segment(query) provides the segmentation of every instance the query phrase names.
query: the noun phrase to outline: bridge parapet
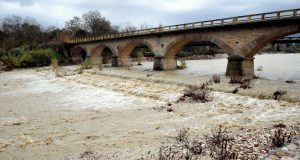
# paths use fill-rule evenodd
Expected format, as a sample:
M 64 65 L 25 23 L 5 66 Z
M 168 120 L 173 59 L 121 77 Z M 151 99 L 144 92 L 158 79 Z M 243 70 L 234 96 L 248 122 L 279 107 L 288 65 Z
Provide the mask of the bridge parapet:
M 143 35 L 147 35 L 160 33 L 164 33 L 180 31 L 196 29 L 225 26 L 241 24 L 248 23 L 253 23 L 257 22 L 270 21 L 300 17 L 300 9 L 295 9 L 291 10 L 286 10 L 274 12 L 270 12 L 257 14 L 245 15 L 246 16 L 231 17 L 222 19 L 218 19 L 206 21 L 197 22 L 181 24 L 177 25 L 166 26 L 146 29 L 120 33 L 103 35 L 97 36 L 78 38 L 68 38 L 64 39 L 65 44 L 66 43 L 72 44 L 81 43 L 85 43 L 89 42 L 106 40 L 118 38 L 137 36 Z

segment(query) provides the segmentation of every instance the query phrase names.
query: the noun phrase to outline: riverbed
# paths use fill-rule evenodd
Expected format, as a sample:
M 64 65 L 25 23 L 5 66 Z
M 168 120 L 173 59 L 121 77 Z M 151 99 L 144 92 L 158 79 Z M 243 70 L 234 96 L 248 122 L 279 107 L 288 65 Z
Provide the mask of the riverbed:
M 209 97 L 213 100 L 206 103 L 194 103 L 176 102 L 182 95 L 187 84 L 200 84 L 209 80 L 213 74 L 224 74 L 226 67 L 226 59 L 195 61 L 187 61 L 188 68 L 180 71 L 158 72 L 151 71 L 151 62 L 144 63 L 140 66 L 134 66 L 130 68 L 110 68 L 85 70 L 82 74 L 77 74 L 75 70 L 78 66 L 63 67 L 65 70 L 73 74 L 59 78 L 47 67 L 35 69 L 16 70 L 0 74 L 0 159 L 62 159 L 74 155 L 78 155 L 86 151 L 95 151 L 105 154 L 115 155 L 116 159 L 135 159 L 150 151 L 155 154 L 162 142 L 173 140 L 179 128 L 185 126 L 190 128 L 192 135 L 205 135 L 221 124 L 227 126 L 231 131 L 243 127 L 263 127 L 278 123 L 300 123 L 300 108 L 298 98 L 300 74 L 299 69 L 300 59 L 299 54 L 279 55 L 262 55 L 256 57 L 255 68 L 262 65 L 264 70 L 255 73 L 265 78 L 256 80 L 251 84 L 252 88 L 246 91 L 242 90 L 240 94 L 224 93 L 236 87 L 229 85 L 227 77 L 221 77 L 221 84 L 212 84 L 212 90 Z M 264 86 L 266 95 L 272 95 L 273 90 L 280 88 L 286 89 L 288 93 L 286 99 L 292 96 L 293 101 L 277 101 L 267 97 L 262 99 L 252 95 L 261 93 L 263 88 L 254 86 Z M 286 84 L 287 78 L 298 82 L 293 84 Z M 279 66 L 284 57 L 290 57 L 285 59 L 286 64 Z M 167 111 L 168 106 L 172 108 L 172 112 Z

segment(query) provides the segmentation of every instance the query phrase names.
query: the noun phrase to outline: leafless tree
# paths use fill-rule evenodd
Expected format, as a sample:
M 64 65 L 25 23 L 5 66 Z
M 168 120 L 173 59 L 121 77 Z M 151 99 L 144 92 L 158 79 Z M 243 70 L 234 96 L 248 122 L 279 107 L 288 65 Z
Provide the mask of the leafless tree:
M 43 34 L 39 25 L 36 25 L 28 23 L 23 23 L 21 28 L 22 34 L 22 39 L 21 39 L 23 44 L 28 44 L 30 48 L 31 49 L 36 47 L 39 43 L 43 42 L 44 39 Z
M 18 16 L 9 16 L 5 18 L 4 18 L 2 22 L 2 28 L 3 32 L 6 37 L 10 37 L 11 40 L 15 41 L 16 46 L 17 45 L 20 45 L 22 33 L 21 32 L 22 21 L 22 17 Z
M 110 21 L 106 19 L 106 18 L 102 16 L 100 12 L 95 10 L 96 11 L 90 11 L 82 15 L 83 23 L 84 28 L 90 33 L 94 35 L 98 35 L 107 34 L 112 32 L 112 29 Z
M 41 42 L 42 33 L 41 30 L 41 26 L 35 19 L 27 17 L 23 18 L 19 16 L 9 16 L 5 18 L 4 18 L 1 24 L 2 32 L 6 42 L 2 44 L 10 44 L 12 43 L 7 41 L 13 41 L 13 46 L 9 45 L 9 46 L 14 47 L 20 46 L 25 44 L 29 44 L 30 48 L 34 47 L 39 43 Z
M 150 28 L 150 25 L 146 23 L 142 23 L 139 27 L 140 30 L 142 30 Z
M 74 30 L 78 30 L 82 28 L 82 21 L 80 17 L 74 16 L 72 19 L 66 22 L 66 27 L 65 25 L 66 29 Z

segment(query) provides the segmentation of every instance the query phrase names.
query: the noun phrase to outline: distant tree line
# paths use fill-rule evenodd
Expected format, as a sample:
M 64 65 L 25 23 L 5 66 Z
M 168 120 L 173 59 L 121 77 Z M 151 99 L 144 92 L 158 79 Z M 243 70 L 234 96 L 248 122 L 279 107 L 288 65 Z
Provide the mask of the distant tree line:
M 65 22 L 65 27 L 61 29 L 54 26 L 49 26 L 47 27 L 43 26 L 33 18 L 26 17 L 16 16 L 15 15 L 6 17 L 0 20 L 0 47 L 1 51 L 7 52 L 13 48 L 19 47 L 24 45 L 28 46 L 31 50 L 36 48 L 47 47 L 49 44 L 61 41 L 65 36 L 72 37 L 76 37 L 92 35 L 99 35 L 115 33 L 127 31 L 132 31 L 138 29 L 138 27 L 133 26 L 128 23 L 125 27 L 113 26 L 110 21 L 103 16 L 99 11 L 89 11 L 85 13 L 80 17 L 75 16 L 71 19 Z M 143 29 L 150 27 L 146 24 L 142 24 L 139 29 Z
M 8 16 L 0 20 L 0 65 L 3 65 L 3 63 L 7 66 L 15 67 L 21 66 L 19 67 L 46 65 L 51 62 L 50 58 L 55 58 L 59 57 L 60 61 L 64 62 L 64 56 L 62 48 L 62 40 L 66 37 L 77 37 L 93 35 L 101 35 L 135 30 L 138 28 L 130 25 L 123 27 L 117 26 L 113 26 L 110 21 L 103 16 L 99 11 L 89 11 L 80 17 L 74 17 L 66 22 L 64 28 L 58 28 L 54 26 L 49 26 L 45 27 L 33 18 L 17 16 L 16 15 Z M 144 24 L 140 27 L 146 28 L 149 25 Z M 40 56 L 42 58 L 36 58 Z M 43 61 L 45 62 L 38 62 Z
M 38 47 L 38 45 L 45 44 L 45 43 L 50 41 L 56 37 L 56 28 L 52 26 L 45 28 L 40 25 L 35 19 L 29 18 L 28 17 L 24 18 L 19 16 L 8 16 L 1 21 L 0 28 L 0 45 L 1 49 L 7 52 L 8 51 L 13 48 L 21 46 L 26 45 L 31 49 Z

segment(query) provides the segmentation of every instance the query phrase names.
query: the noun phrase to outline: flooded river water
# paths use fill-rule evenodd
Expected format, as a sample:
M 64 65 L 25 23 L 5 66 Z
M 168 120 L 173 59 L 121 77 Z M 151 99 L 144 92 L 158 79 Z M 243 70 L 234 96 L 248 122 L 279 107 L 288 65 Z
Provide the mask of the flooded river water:
M 255 74 L 259 76 L 267 79 L 276 80 L 286 80 L 290 79 L 300 81 L 300 54 L 263 54 L 261 55 L 256 55 L 254 61 Z M 186 61 L 188 66 L 188 68 L 184 70 L 180 70 L 175 72 L 176 74 L 183 75 L 193 75 L 197 76 L 219 74 L 224 75 L 226 71 L 227 61 L 226 57 L 221 59 L 197 60 L 190 60 Z M 136 69 L 152 69 L 153 65 L 153 62 L 144 62 L 142 67 L 138 66 L 133 67 Z M 257 68 L 262 68 L 262 71 L 257 71 Z M 178 60 L 178 66 L 180 63 Z
M 116 68 L 99 71 L 95 70 L 85 71 L 81 74 L 75 74 L 59 78 L 55 77 L 54 73 L 49 68 L 18 70 L 0 74 L 0 159 L 63 159 L 68 156 L 77 155 L 88 150 L 97 151 L 101 153 L 113 153 L 118 155 L 116 159 L 134 159 L 149 151 L 156 152 L 160 144 L 173 138 L 179 128 L 186 126 L 191 128 L 191 134 L 205 135 L 220 124 L 226 125 L 231 129 L 236 129 L 240 127 L 259 127 L 281 122 L 287 123 L 300 122 L 300 109 L 299 102 L 290 103 L 285 101 L 277 101 L 269 99 L 259 99 L 252 97 L 214 91 L 210 93 L 211 101 L 207 103 L 176 103 L 177 99 L 181 96 L 185 87 L 181 85 L 165 83 L 158 81 L 146 81 L 140 78 L 141 76 L 148 77 L 155 73 L 144 71 L 152 68 L 152 63 L 146 62 L 141 66 L 133 66 L 130 70 Z M 255 67 L 263 66 L 263 71 L 255 73 L 268 79 L 279 80 L 291 79 L 300 81 L 300 54 L 279 54 L 277 55 L 265 55 L 257 56 L 255 60 Z M 188 61 L 188 66 L 186 70 L 156 73 L 159 78 L 172 75 L 177 80 L 187 76 L 201 76 L 215 74 L 225 74 L 227 59 L 217 59 L 214 60 Z M 174 112 L 167 112 L 165 108 L 171 102 Z M 267 88 L 282 86 L 281 83 L 272 83 Z M 293 88 L 299 88 L 299 82 L 290 86 L 291 93 Z M 65 67 L 71 70 L 77 66 Z M 260 92 L 254 86 L 253 91 Z M 257 85 L 265 82 L 257 81 Z M 138 78 L 134 77 L 137 72 Z

